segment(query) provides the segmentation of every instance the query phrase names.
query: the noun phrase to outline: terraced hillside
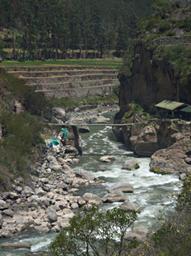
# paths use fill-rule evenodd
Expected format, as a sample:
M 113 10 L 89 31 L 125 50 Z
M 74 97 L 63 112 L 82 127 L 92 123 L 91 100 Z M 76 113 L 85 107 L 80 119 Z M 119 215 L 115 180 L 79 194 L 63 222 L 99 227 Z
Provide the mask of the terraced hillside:
M 119 82 L 117 77 L 118 71 L 115 69 L 110 68 L 92 67 L 77 66 L 65 65 L 50 65 L 45 66 L 27 66 L 7 67 L 6 70 L 10 73 L 26 81 L 27 86 L 34 86 L 37 92 L 44 92 L 46 96 L 59 98 L 66 97 L 73 97 L 77 98 L 91 96 L 103 96 L 112 94 L 114 87 L 119 86 Z

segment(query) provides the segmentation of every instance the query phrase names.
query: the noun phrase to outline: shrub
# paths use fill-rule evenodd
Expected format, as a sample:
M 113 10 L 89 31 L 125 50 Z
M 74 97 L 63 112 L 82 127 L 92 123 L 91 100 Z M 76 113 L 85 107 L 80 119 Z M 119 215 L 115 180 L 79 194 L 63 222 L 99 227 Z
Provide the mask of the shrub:
M 38 153 L 38 145 L 43 144 L 40 134 L 42 128 L 38 119 L 34 117 L 27 113 L 17 115 L 5 112 L 6 113 L 1 114 L 0 119 L 0 123 L 2 124 L 4 132 L 4 136 L 0 144 L 0 176 L 2 176 L 2 181 L 0 178 L 0 184 L 5 183 L 3 188 L 6 188 L 6 184 L 8 185 L 7 181 L 15 176 L 20 176 L 27 177 L 29 174 L 30 166 L 34 157 L 35 157 L 35 153 Z M 8 180 L 3 180 L 3 176 L 4 178 L 6 172 Z
M 129 249 L 128 245 L 125 241 L 125 235 L 128 229 L 136 219 L 136 213 L 133 212 L 129 213 L 117 208 L 110 210 L 106 211 L 102 211 L 95 207 L 89 209 L 85 209 L 77 214 L 70 222 L 70 226 L 62 231 L 55 240 L 50 247 L 51 255 L 58 256 L 76 255 L 83 256 L 81 255 L 87 256 L 116 255 L 127 255 Z

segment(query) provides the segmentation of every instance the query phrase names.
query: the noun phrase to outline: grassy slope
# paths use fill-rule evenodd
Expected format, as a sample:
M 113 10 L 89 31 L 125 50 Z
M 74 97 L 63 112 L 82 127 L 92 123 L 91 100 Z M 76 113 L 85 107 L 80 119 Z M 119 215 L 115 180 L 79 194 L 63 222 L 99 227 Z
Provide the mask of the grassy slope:
M 65 59 L 63 60 L 56 60 L 38 61 L 25 61 L 21 62 L 15 61 L 3 61 L 0 65 L 1 66 L 25 66 L 44 65 L 76 65 L 88 67 L 101 67 L 117 69 L 121 66 L 122 62 L 122 60 L 120 59 Z
M 46 100 L 41 96 L 36 95 L 32 90 L 25 86 L 23 82 L 7 74 L 2 70 L 0 70 L 0 123 L 3 128 L 3 137 L 0 141 L 0 190 L 8 189 L 11 182 L 15 177 L 21 176 L 27 179 L 29 176 L 31 164 L 35 159 L 37 159 L 40 147 L 43 143 L 40 134 L 42 130 L 39 114 L 43 113 L 41 108 L 45 109 L 46 105 Z M 14 101 L 17 99 L 24 104 L 26 111 L 20 114 L 15 114 L 13 111 Z M 28 99 L 33 99 L 33 102 L 32 102 Z

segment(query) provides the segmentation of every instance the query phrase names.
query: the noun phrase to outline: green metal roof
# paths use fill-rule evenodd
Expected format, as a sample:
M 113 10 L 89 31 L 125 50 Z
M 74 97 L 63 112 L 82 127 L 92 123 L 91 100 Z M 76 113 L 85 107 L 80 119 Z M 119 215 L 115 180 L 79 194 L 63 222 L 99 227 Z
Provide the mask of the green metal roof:
M 185 104 L 180 102 L 165 100 L 155 105 L 155 107 L 168 110 L 172 111 L 178 109 L 180 107 L 184 106 Z
M 186 107 L 180 110 L 182 112 L 191 113 L 191 106 L 186 106 Z

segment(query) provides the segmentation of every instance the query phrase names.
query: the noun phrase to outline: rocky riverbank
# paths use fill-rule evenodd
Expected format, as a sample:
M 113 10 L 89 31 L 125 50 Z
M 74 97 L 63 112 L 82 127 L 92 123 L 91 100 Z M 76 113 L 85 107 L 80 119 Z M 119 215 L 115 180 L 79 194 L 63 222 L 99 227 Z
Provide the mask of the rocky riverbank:
M 74 196 L 73 193 L 77 191 L 80 186 L 85 186 L 95 182 L 94 178 L 90 174 L 89 176 L 85 173 L 75 173 L 71 167 L 73 164 L 77 164 L 79 161 L 76 157 L 71 154 L 65 155 L 64 153 L 65 147 L 58 153 L 49 150 L 43 160 L 43 164 L 36 169 L 36 175 L 31 176 L 31 184 L 27 186 L 23 184 L 23 178 L 18 178 L 12 186 L 13 191 L 2 193 L 0 199 L 0 237 L 8 237 L 18 233 L 31 230 L 44 233 L 52 231 L 58 231 L 68 225 L 69 221 L 74 215 L 75 210 L 90 203 L 82 197 Z
M 142 120 L 138 117 L 131 125 L 122 127 L 119 129 L 115 129 L 114 131 L 119 140 L 123 141 L 128 148 L 133 151 L 136 155 L 144 157 L 151 157 L 151 161 L 150 166 L 151 170 L 157 173 L 166 174 L 174 173 L 179 174 L 186 173 L 184 174 L 190 173 L 191 169 L 191 152 L 190 154 L 191 146 L 191 139 L 190 135 L 191 131 L 191 123 L 183 120 L 175 119 L 154 119 Z
M 104 201 L 97 196 L 89 193 L 79 196 L 73 195 L 78 191 L 79 187 L 86 186 L 94 183 L 98 183 L 99 181 L 95 179 L 93 175 L 84 170 L 74 171 L 73 166 L 78 164 L 80 160 L 76 156 L 77 153 L 75 148 L 70 145 L 59 147 L 59 150 L 48 149 L 45 155 L 34 171 L 34 173 L 31 177 L 30 183 L 27 186 L 21 177 L 17 178 L 12 185 L 12 189 L 8 192 L 1 193 L 0 200 L 0 238 L 10 237 L 16 234 L 32 231 L 40 233 L 57 232 L 68 225 L 70 220 L 74 215 L 75 211 L 82 207 L 86 206 L 88 207 L 93 204 L 99 205 Z M 100 107 L 99 109 L 87 110 L 82 113 L 80 113 L 77 108 L 74 113 L 70 114 L 70 122 L 89 122 L 92 120 L 98 122 L 104 122 L 109 120 L 100 114 L 113 107 Z

